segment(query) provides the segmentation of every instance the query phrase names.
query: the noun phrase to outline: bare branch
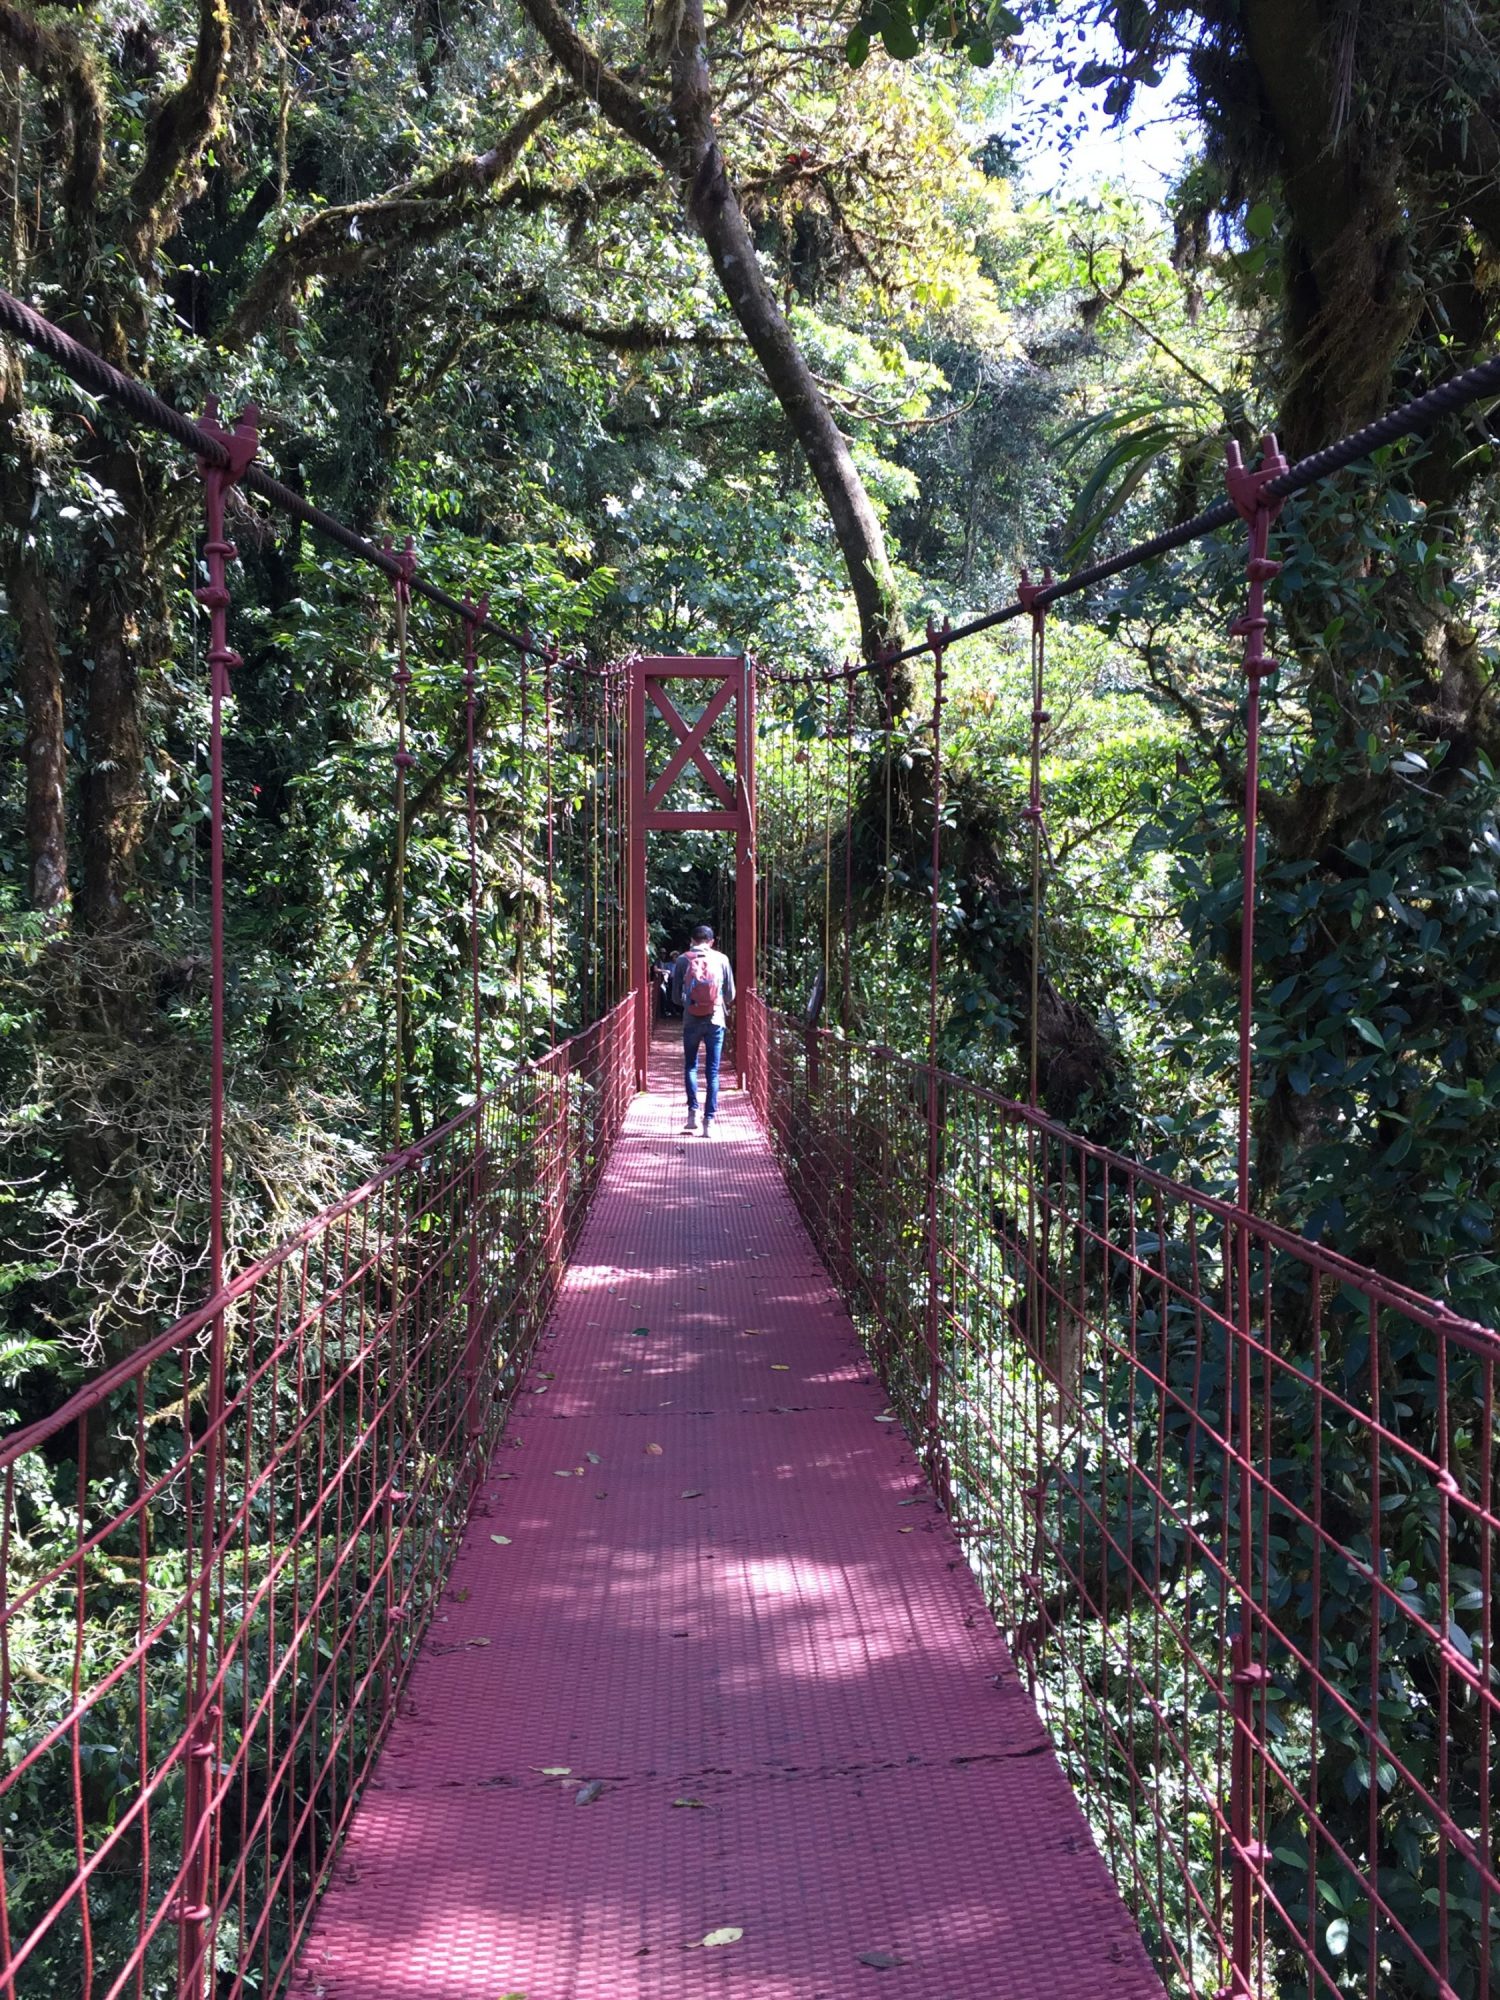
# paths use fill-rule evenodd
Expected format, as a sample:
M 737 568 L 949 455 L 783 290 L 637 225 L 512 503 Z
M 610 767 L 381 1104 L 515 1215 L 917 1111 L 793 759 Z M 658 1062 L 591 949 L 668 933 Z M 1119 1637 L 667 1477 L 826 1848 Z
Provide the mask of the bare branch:
M 966 402 L 930 416 L 904 417 L 883 411 L 868 402 L 855 390 L 842 383 L 814 372 L 814 378 L 830 403 L 848 417 L 892 429 L 916 430 L 946 426 L 968 414 L 976 405 L 979 395 L 978 387 Z
M 601 346 L 624 352 L 644 352 L 676 347 L 719 349 L 746 346 L 745 336 L 705 327 L 678 331 L 641 318 L 614 324 L 591 322 L 582 315 L 550 304 L 543 293 L 534 290 L 499 308 L 487 322 L 496 327 L 518 324 L 541 324 Z
M 727 0 L 724 13 L 709 31 L 711 39 L 722 39 L 733 34 L 743 23 L 755 6 L 755 0 Z
M 520 7 L 562 70 L 586 97 L 595 103 L 615 127 L 655 159 L 673 171 L 681 171 L 681 145 L 666 113 L 650 105 L 583 39 L 553 0 L 519 0 Z
M 525 200 L 528 191 L 514 185 L 493 196 L 495 185 L 509 172 L 530 140 L 575 96 L 571 86 L 558 83 L 524 111 L 491 147 L 480 153 L 466 155 L 383 196 L 319 210 L 283 235 L 235 306 L 219 337 L 229 346 L 240 345 L 282 306 L 297 286 L 317 276 L 350 276 L 379 262 L 393 250 L 410 248 L 446 235 L 479 206 L 496 207 L 510 199 Z

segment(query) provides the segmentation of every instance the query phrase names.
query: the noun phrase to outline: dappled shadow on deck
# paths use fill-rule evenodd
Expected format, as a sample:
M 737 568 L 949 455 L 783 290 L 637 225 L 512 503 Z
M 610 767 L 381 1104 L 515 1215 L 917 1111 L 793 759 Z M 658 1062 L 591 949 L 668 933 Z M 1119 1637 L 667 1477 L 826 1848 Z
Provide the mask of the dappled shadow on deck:
M 653 1091 L 633 1106 L 396 1724 L 303 1955 L 295 1991 L 329 2000 L 708 2000 L 839 2000 L 868 1992 L 896 2000 L 1124 2000 L 1162 1993 L 945 1520 L 936 1509 L 794 1210 L 745 1097 L 727 1089 L 715 1139 L 684 1138 L 675 1049 L 667 1036 L 653 1050 Z

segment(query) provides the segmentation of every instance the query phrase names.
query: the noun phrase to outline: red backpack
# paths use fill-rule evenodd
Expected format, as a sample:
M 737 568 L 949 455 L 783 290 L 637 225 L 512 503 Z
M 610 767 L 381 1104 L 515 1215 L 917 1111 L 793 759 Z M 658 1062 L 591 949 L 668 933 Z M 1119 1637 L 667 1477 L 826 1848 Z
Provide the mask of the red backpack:
M 709 947 L 701 946 L 690 950 L 683 985 L 683 1005 L 686 1013 L 697 1018 L 710 1018 L 718 1008 L 721 993 L 722 981 L 715 954 Z

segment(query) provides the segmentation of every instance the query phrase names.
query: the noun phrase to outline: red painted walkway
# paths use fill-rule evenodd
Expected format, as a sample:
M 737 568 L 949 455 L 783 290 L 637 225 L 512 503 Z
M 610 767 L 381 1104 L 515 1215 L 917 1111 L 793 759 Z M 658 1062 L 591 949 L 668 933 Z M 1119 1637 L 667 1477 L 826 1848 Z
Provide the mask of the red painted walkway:
M 1157 1982 L 951 1535 L 926 1490 L 791 1203 L 745 1098 L 728 1092 L 715 1141 L 679 1138 L 680 1103 L 657 1049 L 659 1091 L 634 1105 L 422 1659 L 303 1956 L 296 1992 L 336 2000 L 845 2000 L 1162 2000 Z

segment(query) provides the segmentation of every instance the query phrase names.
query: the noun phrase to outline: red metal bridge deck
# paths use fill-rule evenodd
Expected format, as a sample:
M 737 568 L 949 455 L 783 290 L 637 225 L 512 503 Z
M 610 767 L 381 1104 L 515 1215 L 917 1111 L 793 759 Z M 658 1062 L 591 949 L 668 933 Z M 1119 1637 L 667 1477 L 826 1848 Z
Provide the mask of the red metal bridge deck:
M 296 1991 L 333 2000 L 690 2000 L 835 2000 L 868 1992 L 898 2000 L 1124 2000 L 1163 1992 L 945 1520 L 938 1512 L 793 1207 L 746 1097 L 727 1092 L 716 1140 L 682 1139 L 670 1050 L 657 1045 L 655 1091 L 633 1105 L 403 1705 L 304 1951 Z

